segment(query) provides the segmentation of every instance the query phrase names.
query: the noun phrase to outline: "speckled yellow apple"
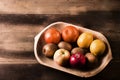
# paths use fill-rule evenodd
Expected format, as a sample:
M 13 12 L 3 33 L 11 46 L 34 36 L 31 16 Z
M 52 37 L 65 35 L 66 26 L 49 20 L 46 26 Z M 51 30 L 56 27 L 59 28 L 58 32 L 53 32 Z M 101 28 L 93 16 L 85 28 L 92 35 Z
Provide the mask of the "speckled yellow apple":
M 104 52 L 106 48 L 106 47 L 105 43 L 101 40 L 99 39 L 97 39 L 93 41 L 90 46 L 90 52 L 96 56 L 98 55 L 102 55 Z
M 66 64 L 67 64 L 67 63 L 69 60 L 70 56 L 70 52 L 68 50 L 64 49 L 58 49 L 54 54 L 53 59 L 58 65 L 62 65 L 62 66 Z
M 78 46 L 82 48 L 88 48 L 93 40 L 93 34 L 89 32 L 84 32 L 78 37 L 77 42 Z

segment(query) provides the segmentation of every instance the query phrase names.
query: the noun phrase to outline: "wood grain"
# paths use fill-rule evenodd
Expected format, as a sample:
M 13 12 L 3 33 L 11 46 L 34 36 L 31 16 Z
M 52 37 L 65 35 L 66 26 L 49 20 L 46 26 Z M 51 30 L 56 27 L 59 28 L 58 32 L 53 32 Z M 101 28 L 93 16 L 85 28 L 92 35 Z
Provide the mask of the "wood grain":
M 0 80 L 53 80 L 74 80 L 78 79 L 87 80 L 120 80 L 119 76 L 120 72 L 119 68 L 120 66 L 120 56 L 119 52 L 120 38 L 120 9 L 119 0 L 47 0 L 49 1 L 41 0 L 0 0 Z M 61 21 L 74 24 L 75 25 L 81 25 L 87 28 L 98 31 L 104 34 L 107 38 L 111 46 L 112 51 L 113 59 L 110 63 L 102 72 L 95 76 L 90 78 L 84 78 L 78 77 L 59 71 L 40 65 L 36 60 L 34 56 L 33 46 L 34 44 L 34 37 L 42 30 L 48 25 L 57 21 Z
M 97 75 L 89 78 L 83 78 L 71 75 L 67 73 L 62 72 L 57 70 L 42 66 L 38 64 L 3 64 L 5 65 L 1 64 L 0 65 L 0 80 L 22 80 L 20 79 L 25 80 L 51 80 L 55 79 L 59 80 L 63 79 L 61 80 L 77 80 L 75 79 L 84 80 L 97 80 L 95 79 L 100 80 L 111 80 L 116 79 L 114 80 L 119 80 L 119 78 L 120 70 L 118 70 L 120 66 L 120 63 L 118 62 L 114 62 L 110 63 L 107 67 L 107 68 Z
M 119 43 L 120 39 L 117 37 L 120 37 L 119 12 L 113 11 L 114 12 L 100 11 L 95 11 L 97 12 L 92 11 L 90 12 L 84 13 L 80 15 L 57 15 L 59 14 L 55 15 L 15 15 L 11 14 L 5 15 L 7 14 L 0 15 L 0 29 L 1 27 L 0 36 L 1 34 L 0 41 L 0 50 L 1 56 L 6 58 L 11 57 L 15 57 L 19 58 L 24 57 L 33 58 L 34 55 L 33 48 L 34 37 L 45 27 L 51 23 L 54 22 L 58 21 L 62 21 L 75 24 L 76 25 L 81 25 L 87 28 L 92 29 L 98 31 L 102 33 L 107 37 L 112 49 L 113 54 L 113 58 L 114 56 L 116 61 L 117 59 L 119 62 L 120 56 L 119 54 L 117 54 L 119 51 L 119 47 L 116 47 L 120 45 Z M 97 17 L 97 21 L 96 18 L 96 16 Z M 102 16 L 100 17 L 97 16 Z
M 74 15 L 78 14 L 82 12 L 93 11 L 107 11 L 116 10 L 120 9 L 119 2 L 119 0 L 101 0 L 103 1 L 99 0 L 47 0 L 49 1 L 43 0 L 19 0 L 21 1 L 17 0 L 1 0 L 0 3 L 0 13 L 9 14 L 74 14 Z

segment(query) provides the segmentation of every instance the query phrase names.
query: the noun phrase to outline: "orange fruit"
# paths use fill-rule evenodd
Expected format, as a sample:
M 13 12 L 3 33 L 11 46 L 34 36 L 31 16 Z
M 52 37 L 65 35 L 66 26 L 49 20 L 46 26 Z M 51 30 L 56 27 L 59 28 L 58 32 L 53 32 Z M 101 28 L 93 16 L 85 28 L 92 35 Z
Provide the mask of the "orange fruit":
M 73 26 L 65 26 L 67 27 L 63 28 L 62 33 L 62 37 L 64 41 L 69 42 L 76 42 L 77 39 L 79 35 L 80 34 L 78 29 Z
M 55 28 L 49 28 L 46 32 L 45 30 L 44 36 L 45 42 L 48 43 L 53 43 L 58 44 L 61 40 L 61 33 Z

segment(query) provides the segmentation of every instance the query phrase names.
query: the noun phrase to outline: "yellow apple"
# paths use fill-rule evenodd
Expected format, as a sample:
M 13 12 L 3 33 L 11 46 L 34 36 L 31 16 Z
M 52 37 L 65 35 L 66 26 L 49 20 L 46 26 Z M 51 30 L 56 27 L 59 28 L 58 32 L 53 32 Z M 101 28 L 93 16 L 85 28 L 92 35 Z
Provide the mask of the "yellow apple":
M 84 32 L 78 37 L 77 42 L 78 46 L 82 48 L 88 48 L 93 40 L 93 36 L 92 33 L 86 32 Z
M 53 58 L 55 62 L 59 65 L 63 65 L 62 66 L 66 64 L 69 60 L 70 56 L 70 52 L 68 50 L 64 49 L 58 49 L 54 54 Z
M 103 54 L 106 48 L 105 44 L 102 40 L 98 39 L 97 39 L 93 41 L 90 46 L 90 52 L 96 56 L 99 55 Z

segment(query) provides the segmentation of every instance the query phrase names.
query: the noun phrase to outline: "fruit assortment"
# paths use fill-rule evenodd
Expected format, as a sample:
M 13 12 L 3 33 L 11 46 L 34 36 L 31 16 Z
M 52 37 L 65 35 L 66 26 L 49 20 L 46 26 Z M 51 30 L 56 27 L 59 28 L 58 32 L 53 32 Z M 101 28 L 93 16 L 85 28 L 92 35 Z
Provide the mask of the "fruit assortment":
M 83 67 L 90 63 L 90 64 L 94 64 L 93 65 L 97 63 L 98 61 L 98 57 L 104 53 L 106 49 L 106 47 L 105 42 L 99 39 L 95 38 L 93 34 L 89 32 L 79 32 L 81 31 L 76 28 L 77 27 L 71 26 L 67 26 L 65 27 L 60 31 L 55 28 L 48 28 L 44 33 L 44 39 L 46 43 L 43 47 L 42 50 L 43 54 L 47 57 L 54 59 L 52 60 L 54 61 L 59 65 L 63 66 L 68 65 L 70 65 L 70 67 L 79 68 Z

